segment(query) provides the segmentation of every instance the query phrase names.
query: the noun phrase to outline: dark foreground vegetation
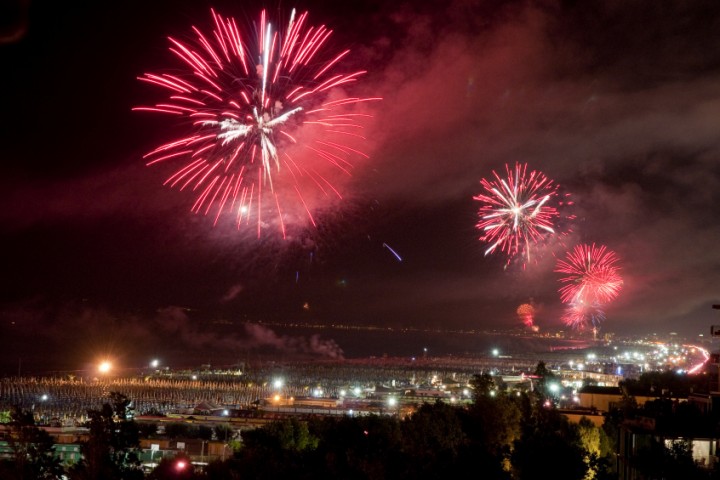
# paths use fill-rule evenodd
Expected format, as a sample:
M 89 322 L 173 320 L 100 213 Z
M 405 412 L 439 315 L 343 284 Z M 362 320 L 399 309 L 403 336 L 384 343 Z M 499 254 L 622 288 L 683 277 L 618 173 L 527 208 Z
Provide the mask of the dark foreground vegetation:
M 469 405 L 457 406 L 439 402 L 421 405 L 413 414 L 405 418 L 378 415 L 302 420 L 289 418 L 246 432 L 231 458 L 211 462 L 201 472 L 183 454 L 163 459 L 152 472 L 142 472 L 139 445 L 141 433 L 139 426 L 128 414 L 129 399 L 120 393 L 111 394 L 110 401 L 99 410 L 90 412 L 89 438 L 82 448 L 82 460 L 70 466 L 63 466 L 53 454 L 53 441 L 45 431 L 34 425 L 32 414 L 17 409 L 10 414 L 8 441 L 13 454 L 0 462 L 0 480 L 69 478 L 73 480 L 194 479 L 232 480 L 237 479 L 440 479 L 473 477 L 487 479 L 544 479 L 569 480 L 622 478 L 618 469 L 618 441 L 624 421 L 653 413 L 671 423 L 717 426 L 717 420 L 686 406 L 678 409 L 672 399 L 658 399 L 638 409 L 630 395 L 598 427 L 585 418 L 573 424 L 557 409 L 547 405 L 543 380 L 534 392 L 518 394 L 498 388 L 491 376 L 483 374 L 473 378 L 474 401 Z M 690 438 L 686 437 L 668 442 L 658 436 L 650 436 L 646 446 L 631 459 L 634 478 L 645 479 L 680 478 L 684 480 L 720 478 L 719 471 L 699 466 L 693 461 Z M 539 374 L 551 375 L 539 366 Z

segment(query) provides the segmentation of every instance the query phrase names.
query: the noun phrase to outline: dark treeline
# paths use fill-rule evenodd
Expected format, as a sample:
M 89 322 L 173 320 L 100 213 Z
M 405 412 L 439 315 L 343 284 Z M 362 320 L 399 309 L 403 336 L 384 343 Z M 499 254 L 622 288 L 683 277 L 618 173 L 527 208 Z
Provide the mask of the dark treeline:
M 333 418 L 319 417 L 304 421 L 291 417 L 245 433 L 230 459 L 212 461 L 203 471 L 194 469 L 186 455 L 164 458 L 151 473 L 143 473 L 139 459 L 140 427 L 128 414 L 129 399 L 120 393 L 112 393 L 109 402 L 100 409 L 89 412 L 90 439 L 82 446 L 83 459 L 69 467 L 63 467 L 53 455 L 51 438 L 33 423 L 32 415 L 19 409 L 11 412 L 9 443 L 14 455 L 0 462 L 0 478 L 10 480 L 67 478 L 71 480 L 196 479 L 230 480 L 291 478 L 296 479 L 444 479 L 471 476 L 501 480 L 519 479 L 598 480 L 617 478 L 617 443 L 621 426 L 629 418 L 655 414 L 669 425 L 673 423 L 698 425 L 709 421 L 689 405 L 679 408 L 671 398 L 649 402 L 639 409 L 629 395 L 621 406 L 606 416 L 604 424 L 600 428 L 585 418 L 574 424 L 548 403 L 545 388 L 552 374 L 540 363 L 536 372 L 545 376 L 534 392 L 520 393 L 507 391 L 488 374 L 475 375 L 472 380 L 473 403 L 461 406 L 438 402 L 419 405 L 413 414 L 404 418 L 376 415 Z M 668 444 L 658 439 L 649 442 L 632 460 L 636 479 L 682 478 L 686 480 L 720 478 L 716 470 L 702 468 L 693 461 L 690 441 L 686 438 Z M 662 377 L 646 379 L 659 384 Z

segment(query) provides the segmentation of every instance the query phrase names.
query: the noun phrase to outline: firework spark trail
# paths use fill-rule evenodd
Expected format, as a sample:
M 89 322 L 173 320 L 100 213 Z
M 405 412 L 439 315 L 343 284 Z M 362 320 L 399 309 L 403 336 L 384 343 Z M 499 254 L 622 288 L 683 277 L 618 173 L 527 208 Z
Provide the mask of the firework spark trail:
M 559 290 L 563 303 L 568 303 L 590 305 L 604 305 L 614 300 L 620 292 L 623 282 L 616 265 L 619 259 L 615 253 L 609 250 L 604 246 L 588 245 L 584 244 L 575 246 L 573 251 L 567 253 L 566 260 L 559 260 L 554 271 L 567 275 L 558 280 L 564 285 Z
M 402 261 L 402 259 L 400 255 L 391 247 L 386 243 L 382 243 L 384 244 L 382 246 L 388 249 L 394 256 L 398 261 Z
M 571 251 L 567 253 L 565 260 L 559 260 L 554 271 L 564 274 L 559 280 L 562 285 L 559 290 L 562 302 L 568 305 L 566 312 L 562 318 L 563 323 L 577 329 L 582 329 L 589 324 L 596 326 L 605 320 L 604 306 L 613 301 L 618 296 L 623 284 L 617 265 L 619 259 L 615 253 L 602 246 L 582 244 L 577 246 Z
M 561 319 L 564 324 L 577 330 L 583 330 L 590 326 L 596 327 L 606 319 L 605 313 L 600 305 L 586 305 L 580 302 L 569 304 Z
M 156 112 L 186 119 L 191 125 L 189 134 L 161 145 L 144 156 L 148 165 L 169 161 L 185 162 L 166 180 L 165 185 L 192 190 L 197 196 L 191 211 L 207 215 L 212 208 L 216 208 L 215 225 L 225 210 L 234 210 L 237 227 L 249 221 L 252 214 L 256 215 L 258 236 L 264 220 L 273 213 L 284 238 L 288 200 L 314 225 L 305 184 L 312 185 L 316 195 L 341 199 L 342 195 L 324 170 L 328 168 L 349 176 L 353 156 L 368 157 L 363 152 L 340 141 L 334 141 L 335 137 L 362 140 L 360 119 L 370 116 L 352 111 L 357 105 L 380 98 L 343 97 L 336 89 L 355 82 L 367 72 L 336 73 L 336 69 L 349 50 L 330 56 L 325 55 L 332 31 L 324 26 L 309 26 L 307 11 L 296 17 L 294 9 L 284 31 L 274 28 L 262 10 L 256 38 L 244 36 L 233 18 L 221 16 L 211 9 L 214 30 L 207 36 L 194 26 L 195 40 L 188 43 L 169 37 L 171 51 L 185 69 L 185 74 L 147 73 L 137 79 L 162 88 L 168 93 L 168 99 L 153 106 L 136 107 L 132 110 Z M 316 129 L 304 135 L 312 139 L 298 141 L 294 132 L 307 125 Z
M 535 308 L 531 304 L 525 303 L 519 306 L 516 311 L 518 316 L 525 326 L 530 327 L 534 326 L 534 322 Z
M 485 256 L 498 250 L 506 254 L 508 264 L 518 255 L 522 256 L 524 264 L 530 261 L 533 247 L 556 235 L 564 235 L 568 232 L 558 232 L 555 222 L 561 215 L 559 208 L 573 203 L 561 201 L 556 184 L 542 173 L 537 171 L 528 172 L 527 164 L 516 163 L 514 169 L 506 165 L 507 178 L 502 178 L 493 170 L 494 179 L 482 179 L 480 183 L 485 191 L 472 198 L 483 203 L 478 212 L 480 219 L 475 227 L 482 232 L 480 240 L 489 245 L 485 251 Z

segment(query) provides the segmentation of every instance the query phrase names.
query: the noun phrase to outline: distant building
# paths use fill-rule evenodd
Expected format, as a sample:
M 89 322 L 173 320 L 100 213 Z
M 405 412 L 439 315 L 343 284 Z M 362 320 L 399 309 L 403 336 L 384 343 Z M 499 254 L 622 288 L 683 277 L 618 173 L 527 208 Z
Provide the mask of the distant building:
M 643 406 L 646 402 L 658 399 L 661 396 L 653 392 L 630 392 L 624 393 L 621 387 L 586 386 L 579 390 L 578 395 L 578 403 L 579 407 L 586 409 L 596 410 L 600 412 L 608 412 L 613 409 L 620 407 L 622 402 L 626 396 L 633 398 L 638 406 Z M 688 399 L 684 398 L 679 400 L 685 401 Z
M 558 409 L 559 413 L 565 417 L 572 423 L 579 423 L 584 418 L 592 422 L 597 427 L 602 427 L 605 421 L 605 415 L 599 412 L 594 410 L 572 409 Z
M 54 444 L 54 456 L 59 459 L 63 465 L 68 466 L 78 462 L 82 457 L 80 444 Z M 0 441 L 0 459 L 14 459 L 14 452 L 13 450 L 7 441 Z

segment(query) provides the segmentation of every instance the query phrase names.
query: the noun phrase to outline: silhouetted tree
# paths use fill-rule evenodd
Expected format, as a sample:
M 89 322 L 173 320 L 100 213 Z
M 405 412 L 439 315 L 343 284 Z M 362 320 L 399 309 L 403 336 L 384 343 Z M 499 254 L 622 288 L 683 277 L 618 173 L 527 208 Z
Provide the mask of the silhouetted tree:
M 213 428 L 205 425 L 198 425 L 196 436 L 192 438 L 197 438 L 199 439 L 208 441 L 212 439 L 213 433 Z
M 307 423 L 294 418 L 289 418 L 268 424 L 262 428 L 250 430 L 243 434 L 243 447 L 235 453 L 232 463 L 242 474 L 243 478 L 264 479 L 273 479 L 285 477 L 301 478 L 300 475 L 306 475 L 314 469 L 310 454 L 317 445 L 319 440 L 316 436 L 310 433 Z
M 589 472 L 589 466 L 586 462 L 587 452 L 582 446 L 576 426 L 573 425 L 555 409 L 537 406 L 529 412 L 529 417 L 524 417 L 522 427 L 523 433 L 520 439 L 516 442 L 512 455 L 512 467 L 517 477 L 526 480 L 552 478 L 558 480 L 583 480 Z M 551 471 L 538 465 L 546 465 L 548 458 L 562 459 L 552 463 Z
M 317 470 L 324 472 L 319 478 L 341 478 L 350 479 L 375 478 L 379 479 L 388 478 L 399 479 L 407 463 L 406 456 L 402 453 L 403 443 L 403 435 L 401 427 L 401 421 L 394 417 L 373 415 L 358 417 L 327 418 L 311 423 L 311 432 L 320 439 L 318 446 L 313 456 Z
M 116 392 L 110 392 L 110 403 L 105 403 L 100 410 L 88 410 L 89 419 L 89 439 L 82 447 L 83 459 L 71 469 L 70 474 L 71 479 L 84 480 L 128 480 L 140 479 L 144 477 L 139 458 L 139 431 L 137 425 L 129 416 L 129 410 L 130 400 L 123 394 Z
M 648 445 L 639 449 L 633 461 L 634 468 L 645 478 L 659 478 L 692 480 L 708 478 L 709 474 L 701 469 L 694 461 L 692 455 L 692 440 L 676 440 L 671 442 L 669 446 L 665 445 L 663 441 L 652 437 Z
M 541 397 L 540 400 L 543 400 L 549 396 L 549 386 L 557 381 L 557 377 L 547 367 L 544 361 L 539 361 L 533 374 L 538 377 L 535 388 L 535 392 Z
M 154 423 L 148 422 L 144 422 L 142 423 L 138 423 L 138 428 L 139 434 L 141 438 L 153 438 L 157 435 L 158 429 L 158 425 Z
M 520 404 L 526 397 L 519 398 L 505 394 L 499 394 L 495 396 L 478 397 L 469 410 L 470 414 L 479 424 L 479 430 L 476 434 L 476 438 L 486 447 L 491 454 L 498 456 L 508 455 L 512 449 L 514 442 L 521 436 L 521 427 L 522 413 Z
M 228 441 L 234 439 L 236 435 L 232 427 L 225 425 L 221 424 L 215 426 L 213 430 L 214 435 L 217 440 L 222 441 Z
M 191 438 L 195 436 L 197 429 L 195 426 L 186 423 L 178 422 L 173 422 L 165 425 L 165 436 L 172 439 L 181 438 Z
M 411 460 L 406 463 L 407 467 L 403 475 L 407 478 L 446 478 L 461 474 L 463 470 L 458 469 L 458 460 L 463 447 L 468 443 L 460 418 L 460 409 L 438 401 L 433 404 L 424 404 L 411 416 L 401 423 L 402 443 L 402 454 Z
M 12 459 L 1 461 L 0 466 L 0 477 L 4 480 L 17 480 L 30 479 L 47 480 L 60 479 L 65 473 L 60 461 L 55 455 L 54 440 L 46 431 L 36 426 L 32 412 L 15 407 L 10 412 L 6 439 L 12 452 Z
M 469 383 L 473 391 L 473 397 L 476 401 L 478 397 L 484 397 L 490 395 L 490 392 L 494 390 L 497 387 L 493 378 L 489 373 L 484 372 L 480 374 L 474 374 L 470 380 Z
M 318 438 L 310 434 L 307 423 L 299 421 L 297 418 L 292 417 L 290 418 L 268 424 L 265 428 L 249 432 L 245 437 L 245 444 L 249 447 L 268 447 L 288 451 L 301 451 L 316 448 L 318 443 Z

